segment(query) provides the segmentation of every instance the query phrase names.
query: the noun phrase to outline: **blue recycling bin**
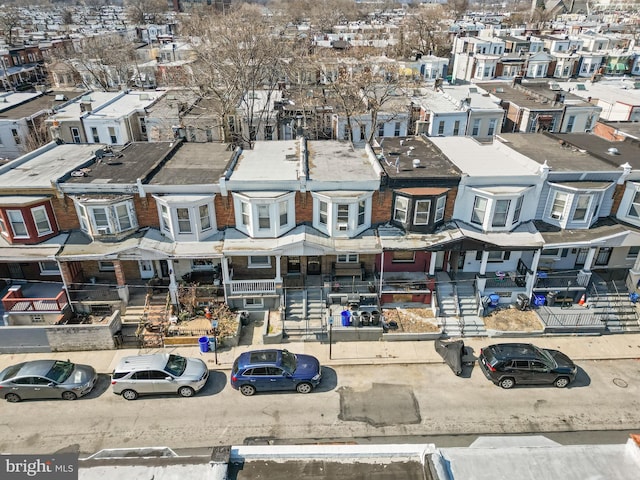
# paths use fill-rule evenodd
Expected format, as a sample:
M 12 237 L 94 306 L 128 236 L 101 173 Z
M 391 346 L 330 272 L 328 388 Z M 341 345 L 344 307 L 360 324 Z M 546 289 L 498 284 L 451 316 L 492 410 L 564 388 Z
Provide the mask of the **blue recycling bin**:
M 204 336 L 199 338 L 199 344 L 200 352 L 203 353 L 207 353 L 209 350 L 209 338 L 206 336 Z
M 345 310 L 341 312 L 342 326 L 350 326 L 351 320 L 351 315 L 350 311 L 346 310 Z
M 534 306 L 539 307 L 544 306 L 546 301 L 546 299 L 545 295 L 538 294 L 534 294 L 533 301 Z
M 498 294 L 491 294 L 489 295 L 490 301 L 490 305 L 491 307 L 495 307 L 498 306 L 500 297 Z

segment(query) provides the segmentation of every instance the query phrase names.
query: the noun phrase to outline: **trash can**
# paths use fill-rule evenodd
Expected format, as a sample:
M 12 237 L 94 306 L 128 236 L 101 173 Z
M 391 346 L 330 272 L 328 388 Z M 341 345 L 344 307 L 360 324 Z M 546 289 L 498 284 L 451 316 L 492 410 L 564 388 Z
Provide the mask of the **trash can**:
M 498 294 L 491 294 L 489 295 L 490 301 L 490 306 L 493 307 L 497 307 L 499 303 L 500 297 Z
M 209 337 L 208 340 L 208 345 L 209 351 L 211 351 L 215 352 L 216 350 L 216 338 L 214 337 Z
M 342 326 L 349 326 L 350 324 L 350 319 L 351 315 L 350 311 L 346 310 L 345 310 L 341 312 L 342 324 Z
M 546 297 L 544 295 L 538 294 L 534 294 L 533 299 L 533 303 L 536 307 L 540 307 L 545 305 L 546 301 Z
M 633 292 L 629 294 L 629 298 L 632 303 L 635 304 L 637 303 L 640 298 L 640 296 L 638 293 L 634 292 Z
M 209 338 L 205 336 L 199 338 L 199 343 L 200 351 L 201 353 L 205 353 L 209 351 Z
M 557 298 L 557 292 L 548 292 L 546 296 L 546 302 L 549 307 L 555 306 L 556 296 Z
M 529 306 L 530 302 L 529 297 L 525 294 L 521 293 L 517 295 L 516 304 L 518 309 L 522 311 L 526 310 Z

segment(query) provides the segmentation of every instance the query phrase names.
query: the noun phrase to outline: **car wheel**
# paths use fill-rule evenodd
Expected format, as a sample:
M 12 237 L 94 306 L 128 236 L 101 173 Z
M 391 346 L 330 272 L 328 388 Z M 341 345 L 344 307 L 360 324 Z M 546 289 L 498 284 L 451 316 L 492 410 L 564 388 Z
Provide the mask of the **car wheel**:
M 256 391 L 255 387 L 254 387 L 250 385 L 242 385 L 240 388 L 240 392 L 244 395 L 246 396 L 250 396 L 254 395 Z
M 19 395 L 12 393 L 8 393 L 5 397 L 6 401 L 12 403 L 16 403 L 21 401 L 21 399 Z
M 565 377 L 558 377 L 554 382 L 554 386 L 556 386 L 558 388 L 564 388 L 568 386 L 570 382 L 569 378 Z
M 296 387 L 297 392 L 302 394 L 306 394 L 311 392 L 313 388 L 311 384 L 304 382 L 303 383 L 299 383 Z
M 504 389 L 510 389 L 515 386 L 515 381 L 512 377 L 507 377 L 502 379 L 499 382 L 499 386 L 503 388 Z
M 195 391 L 190 387 L 188 387 L 184 386 L 184 387 L 179 388 L 178 393 L 180 396 L 185 397 L 192 397 L 195 393 Z
M 62 399 L 71 401 L 77 399 L 77 395 L 73 392 L 69 391 L 66 391 L 62 393 Z
M 127 389 L 122 392 L 122 397 L 130 401 L 137 399 L 138 395 L 138 393 L 137 392 L 133 390 Z

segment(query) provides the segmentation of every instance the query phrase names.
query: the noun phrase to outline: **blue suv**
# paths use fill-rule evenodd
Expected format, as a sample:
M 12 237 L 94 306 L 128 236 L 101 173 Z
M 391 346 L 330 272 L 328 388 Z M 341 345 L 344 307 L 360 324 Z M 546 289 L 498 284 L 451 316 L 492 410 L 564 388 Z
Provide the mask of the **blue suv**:
M 309 393 L 321 382 L 321 369 L 319 360 L 310 355 L 294 354 L 286 350 L 268 349 L 246 352 L 240 355 L 234 362 L 231 374 L 231 386 L 246 396 L 251 396 L 257 391 L 294 390 L 300 393 Z

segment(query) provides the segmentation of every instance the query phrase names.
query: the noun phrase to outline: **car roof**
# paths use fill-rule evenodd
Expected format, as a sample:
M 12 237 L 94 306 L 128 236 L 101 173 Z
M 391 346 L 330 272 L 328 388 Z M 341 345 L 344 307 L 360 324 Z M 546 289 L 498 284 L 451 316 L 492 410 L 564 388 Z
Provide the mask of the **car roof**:
M 238 363 L 239 367 L 244 368 L 248 366 L 267 365 L 271 365 L 276 364 L 283 350 L 275 349 L 264 349 L 262 350 L 256 350 L 242 353 L 238 359 Z
M 125 372 L 149 369 L 157 369 L 162 370 L 166 365 L 169 358 L 169 354 L 163 353 L 155 354 L 138 355 L 123 357 L 118 363 L 114 370 L 117 372 Z
M 22 363 L 20 368 L 15 376 L 17 377 L 30 376 L 45 376 L 51 369 L 56 360 L 35 360 Z
M 496 344 L 489 347 L 495 357 L 502 360 L 512 358 L 540 358 L 540 349 L 532 344 L 522 343 L 506 343 L 502 344 Z

